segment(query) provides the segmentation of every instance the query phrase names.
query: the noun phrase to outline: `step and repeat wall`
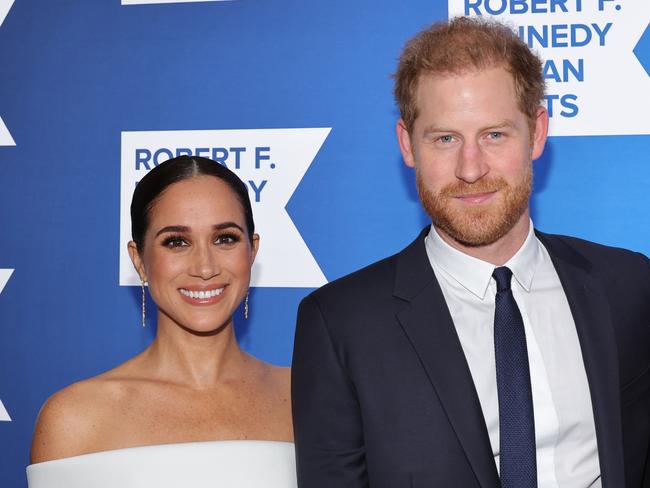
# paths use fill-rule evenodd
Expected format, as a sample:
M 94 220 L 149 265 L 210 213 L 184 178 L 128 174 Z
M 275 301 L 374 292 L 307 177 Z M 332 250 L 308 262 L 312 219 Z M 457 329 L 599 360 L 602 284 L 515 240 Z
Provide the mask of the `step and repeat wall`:
M 77 380 L 103 372 L 144 349 L 155 336 L 155 305 L 148 300 L 147 328 L 140 325 L 140 289 L 126 252 L 130 226 L 128 208 L 134 184 L 155 165 L 180 153 L 210 157 L 233 169 L 248 185 L 262 245 L 253 272 L 249 319 L 236 315 L 236 331 L 244 349 L 272 363 L 290 366 L 296 309 L 300 299 L 315 288 L 402 248 L 429 222 L 419 206 L 412 171 L 403 165 L 393 132 L 398 115 L 393 99 L 391 77 L 404 42 L 429 23 L 455 15 L 495 16 L 508 22 L 544 59 L 551 136 L 543 157 L 534 163 L 533 221 L 540 230 L 573 235 L 650 254 L 650 2 L 635 0 L 357 0 L 233 0 L 229 1 L 113 0 L 0 0 L 0 487 L 24 487 L 32 429 L 40 406 L 53 392 Z

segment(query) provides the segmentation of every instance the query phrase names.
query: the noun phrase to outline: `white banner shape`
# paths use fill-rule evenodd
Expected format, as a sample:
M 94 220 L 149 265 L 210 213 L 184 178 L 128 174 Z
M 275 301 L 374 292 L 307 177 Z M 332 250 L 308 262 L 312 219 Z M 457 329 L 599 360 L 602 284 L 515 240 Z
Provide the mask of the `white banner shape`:
M 8 281 L 13 273 L 14 269 L 0 269 L 0 293 L 2 292 Z M 8 413 L 1 400 L 0 401 L 0 421 L 12 421 Z
M 2 402 L 2 400 L 0 400 L 0 421 L 11 421 L 11 419 L 7 411 Z
M 122 0 L 121 5 L 131 5 L 154 4 L 158 4 L 181 3 L 192 3 L 209 2 L 228 1 L 232 0 Z
M 650 134 L 650 119 L 647 115 L 650 110 L 650 78 L 633 52 L 648 23 L 650 16 L 650 1 L 628 0 L 568 0 L 564 2 L 553 2 L 526 0 L 448 0 L 449 18 L 462 15 L 494 17 L 514 25 L 521 38 L 545 60 L 544 70 L 547 81 L 547 105 L 552 116 L 550 134 L 556 136 L 646 134 Z
M 0 269 L 0 292 L 1 294 L 3 290 L 14 271 L 14 269 Z
M 127 253 L 127 243 L 131 238 L 130 203 L 136 183 L 154 166 L 172 157 L 183 154 L 189 154 L 211 158 L 224 164 L 233 171 L 248 185 L 257 231 L 261 237 L 260 247 L 252 273 L 251 285 L 261 287 L 318 287 L 328 282 L 285 209 L 289 200 L 329 133 L 331 128 L 297 128 L 293 129 L 267 129 L 122 132 L 121 165 L 120 285 L 125 286 L 141 284 Z
M 15 146 L 15 142 L 1 118 L 0 119 L 0 146 Z M 1 27 L 6 17 L 14 2 L 14 0 L 0 0 L 0 27 Z
M 3 121 L 0 116 L 0 146 L 16 146 L 15 142 Z
M 12 6 L 14 2 L 14 0 L 0 0 L 0 26 L 2 26 L 2 24 Z

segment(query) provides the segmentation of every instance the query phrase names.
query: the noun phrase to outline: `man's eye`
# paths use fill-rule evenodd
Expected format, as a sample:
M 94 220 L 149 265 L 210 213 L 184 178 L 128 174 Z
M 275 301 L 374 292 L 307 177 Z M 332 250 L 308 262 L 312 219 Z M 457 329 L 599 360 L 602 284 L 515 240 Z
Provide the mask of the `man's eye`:
M 183 238 L 179 236 L 172 236 L 167 238 L 162 242 L 163 246 L 170 248 L 177 248 L 184 247 L 188 245 L 184 238 Z
M 440 142 L 445 143 L 451 143 L 453 140 L 453 136 L 449 135 L 444 135 L 439 138 L 439 140 Z
M 497 131 L 493 131 L 488 134 L 490 139 L 492 139 L 494 140 L 502 138 L 503 134 L 502 132 Z

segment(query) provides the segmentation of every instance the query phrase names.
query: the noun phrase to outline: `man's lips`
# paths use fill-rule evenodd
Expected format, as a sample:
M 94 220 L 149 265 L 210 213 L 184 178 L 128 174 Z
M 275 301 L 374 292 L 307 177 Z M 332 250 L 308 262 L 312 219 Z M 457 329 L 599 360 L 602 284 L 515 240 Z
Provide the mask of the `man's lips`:
M 462 194 L 453 196 L 456 199 L 468 204 L 479 204 L 484 203 L 492 199 L 496 195 L 497 191 L 494 191 L 475 193 Z

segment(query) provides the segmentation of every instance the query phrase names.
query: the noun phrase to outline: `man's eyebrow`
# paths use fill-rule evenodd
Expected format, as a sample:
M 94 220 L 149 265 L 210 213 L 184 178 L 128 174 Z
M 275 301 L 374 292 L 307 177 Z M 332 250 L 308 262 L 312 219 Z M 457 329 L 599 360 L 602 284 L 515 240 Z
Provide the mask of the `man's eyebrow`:
M 423 134 L 425 135 L 433 133 L 446 133 L 455 132 L 454 130 L 441 127 L 433 126 L 429 126 L 424 128 Z
M 491 129 L 510 128 L 515 127 L 514 122 L 508 119 L 504 119 L 493 124 L 488 125 L 480 129 L 479 133 Z M 423 134 L 426 135 L 434 133 L 455 133 L 456 131 L 452 129 L 436 126 L 431 125 L 424 129 Z
M 501 121 L 494 124 L 491 124 L 482 129 L 482 131 L 493 129 L 506 128 L 514 128 L 516 124 L 512 121 L 508 119 L 505 119 Z
M 157 232 L 155 238 L 164 233 L 185 233 L 191 231 L 191 228 L 187 226 L 177 225 L 173 225 L 164 227 Z M 236 223 L 231 221 L 220 223 L 212 226 L 213 230 L 223 230 L 229 228 L 237 228 L 243 233 L 244 231 L 242 227 Z

